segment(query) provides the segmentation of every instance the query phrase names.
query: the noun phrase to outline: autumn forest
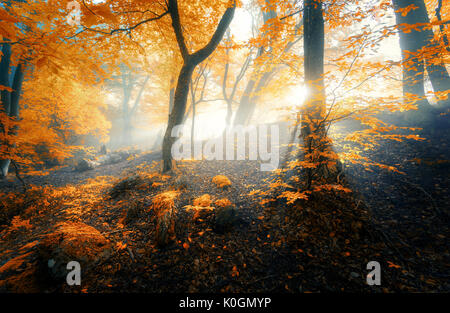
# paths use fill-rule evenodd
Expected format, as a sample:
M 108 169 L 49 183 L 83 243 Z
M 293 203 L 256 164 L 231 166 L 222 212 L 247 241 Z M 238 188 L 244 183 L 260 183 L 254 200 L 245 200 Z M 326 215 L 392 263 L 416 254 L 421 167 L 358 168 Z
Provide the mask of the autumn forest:
M 102 293 L 201 294 L 396 293 L 446 293 L 450 291 L 449 249 L 450 155 L 450 2 L 444 0 L 22 0 L 1 0 L 0 11 L 0 293 Z M 176 307 L 207 308 L 208 302 L 177 300 Z M 236 302 L 235 306 L 267 308 L 272 299 L 261 301 Z

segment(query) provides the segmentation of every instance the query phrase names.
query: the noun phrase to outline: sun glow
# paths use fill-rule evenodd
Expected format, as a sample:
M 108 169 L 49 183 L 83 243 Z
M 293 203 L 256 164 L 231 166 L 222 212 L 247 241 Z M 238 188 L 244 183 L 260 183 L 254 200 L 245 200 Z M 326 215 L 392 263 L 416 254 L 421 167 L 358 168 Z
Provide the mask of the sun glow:
M 216 137 L 221 135 L 226 126 L 226 120 L 225 122 L 226 114 L 226 110 L 223 108 L 221 108 L 212 112 L 198 114 L 195 119 L 195 131 L 194 136 L 195 140 L 204 140 Z M 184 124 L 190 134 L 192 122 L 192 118 L 190 117 Z

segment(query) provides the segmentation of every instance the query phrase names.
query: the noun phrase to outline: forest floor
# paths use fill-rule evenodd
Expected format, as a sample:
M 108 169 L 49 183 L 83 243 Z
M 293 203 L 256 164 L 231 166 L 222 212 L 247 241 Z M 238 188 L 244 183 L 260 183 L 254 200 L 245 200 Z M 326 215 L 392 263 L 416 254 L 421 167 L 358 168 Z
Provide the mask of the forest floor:
M 76 172 L 70 167 L 60 169 L 42 177 L 25 177 L 26 182 L 35 186 L 22 193 L 18 191 L 21 187 L 12 175 L 9 181 L 1 182 L 2 196 L 0 222 L 0 290 L 26 292 L 314 292 L 334 291 L 355 292 L 446 292 L 450 290 L 448 230 L 449 176 L 449 156 L 450 142 L 447 135 L 434 136 L 426 141 L 391 143 L 369 153 L 371 158 L 397 165 L 404 175 L 375 169 L 371 172 L 351 164 L 345 170 L 354 193 L 325 192 L 289 205 L 273 196 L 267 188 L 275 177 L 260 171 L 257 161 L 185 161 L 178 166 L 176 178 L 158 174 L 160 153 L 145 153 L 117 164 L 101 166 L 90 171 Z M 162 249 L 156 245 L 155 238 L 157 216 L 151 208 L 154 196 L 166 190 L 180 190 L 176 200 L 175 241 Z M 207 210 L 199 217 L 185 207 L 204 194 L 209 194 L 213 201 L 226 198 L 235 205 L 238 217 L 231 231 L 221 233 L 214 230 L 214 210 Z M 81 286 L 68 286 L 63 279 L 48 278 L 47 272 L 48 252 L 58 260 L 77 256 L 83 260 Z M 368 261 L 378 261 L 381 265 L 381 286 L 369 286 L 366 282 Z M 215 175 L 226 175 L 232 184 L 224 188 L 217 187 L 211 180 Z M 57 246 L 68 243 L 75 251 Z M 47 240 L 56 233 L 57 240 Z M 119 183 L 128 178 L 127 183 Z

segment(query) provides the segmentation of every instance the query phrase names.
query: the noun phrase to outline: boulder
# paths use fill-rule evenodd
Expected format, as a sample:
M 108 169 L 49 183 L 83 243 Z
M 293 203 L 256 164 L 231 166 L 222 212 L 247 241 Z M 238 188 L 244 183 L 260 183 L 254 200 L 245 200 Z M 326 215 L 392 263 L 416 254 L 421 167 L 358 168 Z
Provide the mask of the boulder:
M 107 259 L 113 253 L 113 246 L 97 229 L 80 222 L 65 222 L 57 225 L 55 231 L 45 236 L 41 241 L 39 245 L 39 257 L 42 267 L 47 268 L 50 278 L 58 281 L 64 279 L 68 275 L 67 264 L 72 261 L 76 261 L 80 263 L 82 272 L 85 272 L 103 260 Z
M 235 208 L 232 204 L 227 206 L 221 207 L 216 208 L 213 228 L 216 233 L 224 233 L 230 231 L 238 220 L 237 213 Z
M 87 159 L 80 159 L 75 167 L 75 170 L 80 172 L 84 171 L 91 170 L 99 166 L 99 164 L 98 162 Z

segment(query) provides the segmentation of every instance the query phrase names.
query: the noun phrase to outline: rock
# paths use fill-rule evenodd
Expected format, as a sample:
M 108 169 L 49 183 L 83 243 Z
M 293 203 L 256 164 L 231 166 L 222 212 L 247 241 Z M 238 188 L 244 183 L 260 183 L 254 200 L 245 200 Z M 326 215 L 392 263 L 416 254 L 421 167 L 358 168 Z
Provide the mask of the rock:
M 220 207 L 215 210 L 214 228 L 213 226 L 215 232 L 220 233 L 224 233 L 231 230 L 234 224 L 235 224 L 237 220 L 237 216 L 235 207 L 232 205 L 228 205 L 230 206 Z
M 95 167 L 99 166 L 99 164 L 98 162 L 87 159 L 80 159 L 77 164 L 75 168 L 75 170 L 80 172 L 94 169 Z
M 107 258 L 112 254 L 113 248 L 111 244 L 97 229 L 80 222 L 65 222 L 57 225 L 56 230 L 42 239 L 39 245 L 39 257 L 42 268 L 47 268 L 50 278 L 58 281 L 66 278 L 68 271 L 66 267 L 69 262 L 74 261 L 80 262 L 81 270 L 85 272 L 90 268 L 94 267 L 99 262 Z
M 106 165 L 111 164 L 115 164 L 121 162 L 123 159 L 121 155 L 117 153 L 113 153 L 106 155 L 103 159 L 102 157 L 101 163 Z
M 352 278 L 358 278 L 359 276 L 359 274 L 355 272 L 351 272 L 350 275 Z

